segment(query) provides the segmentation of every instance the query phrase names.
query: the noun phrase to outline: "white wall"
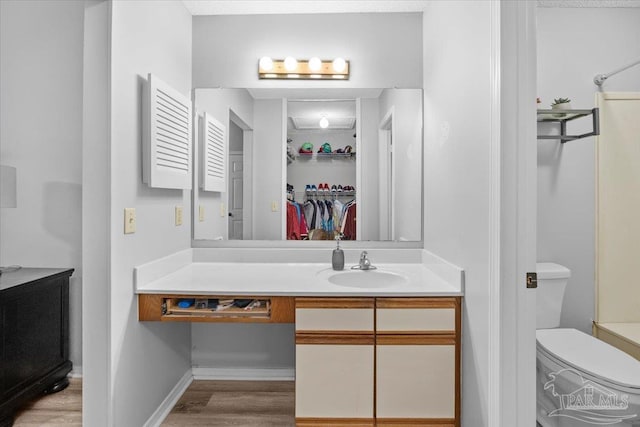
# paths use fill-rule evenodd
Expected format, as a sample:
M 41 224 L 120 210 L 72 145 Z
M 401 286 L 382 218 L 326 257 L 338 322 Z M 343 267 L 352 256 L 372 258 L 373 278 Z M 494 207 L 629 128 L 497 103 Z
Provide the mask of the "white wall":
M 283 218 L 281 212 L 285 190 L 282 186 L 282 178 L 286 161 L 283 149 L 286 136 L 282 134 L 286 130 L 284 121 L 286 105 L 284 100 L 259 99 L 254 101 L 254 129 L 253 152 L 254 166 L 253 170 L 254 182 L 253 215 L 253 238 L 257 240 L 282 240 Z M 274 203 L 276 207 L 276 211 L 271 210 Z
M 595 222 L 594 212 L 595 160 L 594 136 L 560 145 L 559 141 L 538 141 L 538 261 L 554 261 L 568 267 L 572 273 L 565 296 L 560 326 L 575 328 L 590 333 L 594 314 Z M 574 108 L 591 108 L 595 106 L 595 94 L 598 89 L 592 80 L 595 75 L 612 71 L 640 57 L 640 8 L 537 8 L 538 68 L 538 95 L 542 100 L 543 108 L 548 108 L 555 97 L 570 97 Z M 640 65 L 607 79 L 603 86 L 604 91 L 640 91 Z M 591 125 L 589 119 L 569 129 L 580 133 L 588 131 Z M 540 127 L 541 132 L 550 132 L 546 127 Z
M 421 158 L 423 141 L 422 126 L 422 92 L 409 89 L 388 89 L 383 91 L 380 97 L 379 124 L 389 112 L 393 114 L 394 127 L 392 132 L 395 138 L 392 143 L 395 168 L 394 179 L 394 204 L 395 240 L 406 241 L 421 241 L 422 201 L 422 190 L 420 186 L 414 184 L 422 180 L 422 165 Z
M 193 23 L 193 53 L 194 57 L 193 78 L 194 87 L 310 87 L 311 81 L 258 81 L 257 62 L 262 56 L 308 58 L 314 56 L 322 58 L 334 58 L 340 56 L 351 61 L 351 76 L 349 81 L 334 82 L 328 81 L 318 82 L 317 87 L 402 87 L 417 88 L 422 86 L 422 51 L 420 41 L 422 37 L 421 14 L 382 14 L 359 13 L 353 14 L 273 15 L 195 16 Z
M 194 153 L 195 158 L 194 169 L 195 178 L 194 189 L 194 207 L 195 211 L 194 224 L 194 239 L 215 239 L 222 238 L 227 239 L 228 235 L 227 198 L 227 193 L 204 191 L 200 188 L 200 148 L 195 148 Z M 228 128 L 231 110 L 250 127 L 253 127 L 253 98 L 245 89 L 216 89 L 198 89 L 194 90 L 195 103 L 197 111 L 201 113 L 207 112 Z M 205 210 L 204 222 L 198 220 L 198 208 L 201 204 Z
M 360 197 L 358 211 L 361 235 L 357 239 L 375 241 L 380 239 L 380 232 L 379 227 L 380 217 L 379 200 L 380 194 L 378 174 L 379 174 L 378 155 L 379 98 L 360 98 L 360 123 L 356 125 L 360 134 L 360 146 L 356 148 L 360 157 L 361 181 L 357 188 Z
M 2 208 L 0 212 L 0 266 L 17 264 L 27 267 L 70 267 L 76 269 L 70 281 L 70 356 L 75 372 L 81 373 L 82 360 L 81 317 L 82 288 L 83 284 L 81 211 L 82 197 L 82 95 L 84 3 L 76 1 L 9 1 L 0 1 L 0 149 L 0 163 L 17 167 L 17 209 Z
M 433 2 L 424 14 L 424 49 L 425 135 L 424 192 L 425 202 L 424 225 L 424 241 L 426 249 L 465 269 L 465 294 L 463 307 L 462 342 L 462 426 L 489 427 L 489 353 L 490 237 L 491 148 L 491 108 L 492 94 L 490 67 L 492 6 L 490 2 L 469 2 Z
M 82 211 L 82 238 L 84 279 L 89 285 L 83 291 L 83 310 L 82 314 L 84 370 L 87 374 L 83 380 L 82 395 L 83 419 L 101 426 L 109 425 L 111 417 L 110 388 L 110 341 L 109 337 L 110 301 L 110 212 L 110 163 L 104 159 L 109 159 L 110 146 L 109 99 L 109 66 L 110 2 L 106 0 L 85 1 L 85 16 L 83 90 Z
M 153 73 L 187 97 L 191 89 L 191 17 L 181 1 L 114 1 L 112 5 L 111 54 L 111 134 L 110 151 L 111 177 L 110 213 L 111 217 L 111 295 L 110 332 L 112 426 L 142 426 L 176 384 L 190 370 L 190 324 L 142 323 L 137 320 L 137 299 L 134 293 L 133 267 L 190 247 L 191 237 L 189 222 L 185 221 L 182 226 L 175 226 L 174 209 L 176 205 L 182 205 L 185 219 L 190 217 L 190 191 L 153 189 L 142 183 L 141 134 L 141 103 L 142 85 L 148 73 Z M 135 234 L 123 234 L 123 208 L 136 208 L 137 230 Z M 83 420 L 88 425 L 100 425 L 103 420 Z

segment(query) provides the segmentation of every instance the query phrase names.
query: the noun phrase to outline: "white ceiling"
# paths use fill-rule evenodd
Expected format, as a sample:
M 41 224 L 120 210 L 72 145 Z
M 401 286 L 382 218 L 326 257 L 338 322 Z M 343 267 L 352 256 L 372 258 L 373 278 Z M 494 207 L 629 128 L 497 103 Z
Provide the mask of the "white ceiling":
M 325 117 L 329 120 L 329 129 L 334 129 L 336 124 L 339 128 L 343 128 L 344 122 L 349 121 L 348 119 L 353 119 L 351 123 L 355 120 L 356 112 L 356 108 L 355 101 L 351 100 L 335 101 L 321 101 L 289 101 L 287 107 L 287 114 L 290 119 L 295 119 L 289 121 L 289 128 L 291 129 L 292 122 L 301 122 L 305 127 L 310 126 L 307 121 L 317 128 L 319 128 L 319 122 L 320 118 Z
M 272 1 L 260 0 L 182 0 L 188 10 L 194 15 L 232 15 L 255 14 L 297 14 L 320 13 L 340 13 L 421 12 L 425 12 L 430 1 L 426 0 L 409 1 L 405 0 L 395 0 L 391 1 L 379 0 L 368 1 L 362 0 L 276 0 Z M 537 0 L 538 7 L 573 7 L 577 8 L 594 7 L 640 7 L 640 0 Z
M 182 0 L 185 5 L 192 15 L 226 15 L 249 14 L 294 14 L 317 13 L 354 13 L 377 12 L 423 12 L 430 2 L 425 0 L 417 1 L 396 0 L 392 1 L 376 0 L 372 1 L 356 0 L 316 0 L 312 1 L 302 0 L 277 0 L 273 1 L 255 0 Z
M 603 8 L 626 7 L 640 7 L 640 0 L 538 0 L 538 7 L 552 7 L 559 8 L 557 7 L 572 8 Z

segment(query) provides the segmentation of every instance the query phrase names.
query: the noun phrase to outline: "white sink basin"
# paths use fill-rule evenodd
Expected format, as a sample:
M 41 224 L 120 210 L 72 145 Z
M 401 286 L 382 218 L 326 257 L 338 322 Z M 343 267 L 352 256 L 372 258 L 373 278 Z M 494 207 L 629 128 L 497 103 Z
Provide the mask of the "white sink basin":
M 328 281 L 336 285 L 348 287 L 361 288 L 383 288 L 401 285 L 407 282 L 406 278 L 399 274 L 391 272 L 378 270 L 349 270 L 341 272 L 336 272 L 328 276 Z

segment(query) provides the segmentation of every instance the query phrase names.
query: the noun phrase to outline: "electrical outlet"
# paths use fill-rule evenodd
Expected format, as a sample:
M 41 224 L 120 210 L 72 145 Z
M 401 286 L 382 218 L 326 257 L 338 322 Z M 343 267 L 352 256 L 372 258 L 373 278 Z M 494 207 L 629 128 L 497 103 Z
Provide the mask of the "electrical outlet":
M 278 205 L 276 201 L 272 201 L 271 208 L 272 212 L 278 212 Z
M 202 222 L 205 220 L 205 210 L 204 206 L 200 205 L 199 208 L 199 221 Z
M 183 211 L 182 206 L 176 206 L 175 209 L 175 225 L 178 226 L 182 225 L 183 221 Z
M 127 234 L 135 233 L 136 229 L 136 219 L 135 208 L 124 208 L 124 233 Z

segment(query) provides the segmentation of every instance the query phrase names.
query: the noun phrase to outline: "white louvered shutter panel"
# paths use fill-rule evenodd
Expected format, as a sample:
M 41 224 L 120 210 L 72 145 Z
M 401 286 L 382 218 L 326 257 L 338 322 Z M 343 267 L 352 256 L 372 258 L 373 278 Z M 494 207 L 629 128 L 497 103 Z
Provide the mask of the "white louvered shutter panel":
M 153 75 L 149 74 L 147 83 L 144 87 L 143 100 L 143 181 L 153 188 L 186 189 L 192 189 L 192 124 L 191 101 L 186 97 Z
M 227 139 L 226 128 L 222 123 L 214 118 L 210 114 L 205 113 L 203 118 L 202 139 L 202 162 L 201 169 L 202 173 L 201 186 L 204 191 L 226 192 L 226 187 Z

